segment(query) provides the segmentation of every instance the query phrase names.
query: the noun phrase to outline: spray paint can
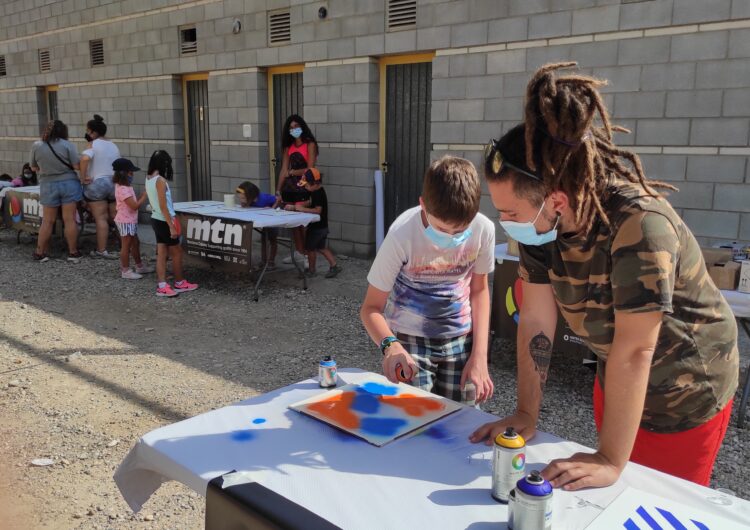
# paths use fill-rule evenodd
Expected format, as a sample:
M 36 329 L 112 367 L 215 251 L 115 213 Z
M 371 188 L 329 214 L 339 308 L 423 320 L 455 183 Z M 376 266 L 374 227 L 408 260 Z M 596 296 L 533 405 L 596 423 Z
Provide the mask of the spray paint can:
M 512 427 L 508 427 L 505 431 L 497 436 L 494 441 L 493 460 L 492 488 L 491 493 L 493 498 L 498 501 L 504 503 L 508 502 L 510 492 L 516 484 L 519 479 L 523 478 L 525 465 L 525 441 Z
M 552 530 L 552 504 L 553 490 L 551 484 L 542 477 L 538 471 L 532 471 L 528 476 L 518 481 L 515 489 L 511 491 L 508 508 L 508 528 L 512 530 Z
M 335 360 L 329 355 L 321 360 L 319 364 L 319 385 L 324 388 L 335 387 L 337 384 L 337 365 Z

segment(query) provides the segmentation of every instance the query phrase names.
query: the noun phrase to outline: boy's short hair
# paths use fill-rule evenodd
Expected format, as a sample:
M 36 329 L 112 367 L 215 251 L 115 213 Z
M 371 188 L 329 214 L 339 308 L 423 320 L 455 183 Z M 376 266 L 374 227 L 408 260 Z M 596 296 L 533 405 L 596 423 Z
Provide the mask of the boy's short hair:
M 322 176 L 317 168 L 308 168 L 304 174 L 300 178 L 298 185 L 300 187 L 307 183 L 311 185 L 320 184 L 322 183 Z
M 429 213 L 441 221 L 458 226 L 465 226 L 471 223 L 479 211 L 481 195 L 481 183 L 475 167 L 470 161 L 462 158 L 446 155 L 432 163 L 426 171 L 423 182 L 422 196 L 425 206 Z

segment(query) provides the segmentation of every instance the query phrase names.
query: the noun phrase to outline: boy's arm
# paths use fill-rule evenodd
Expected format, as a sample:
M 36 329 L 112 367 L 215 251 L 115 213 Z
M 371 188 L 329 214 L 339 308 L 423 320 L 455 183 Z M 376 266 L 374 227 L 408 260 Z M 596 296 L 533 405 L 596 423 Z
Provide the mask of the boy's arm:
M 476 387 L 477 395 L 477 401 L 481 402 L 486 401 L 491 397 L 494 390 L 494 386 L 488 372 L 488 349 L 490 300 L 487 274 L 473 273 L 470 285 L 470 295 L 473 342 L 471 354 L 462 372 L 461 383 L 461 389 L 467 380 L 472 381 Z
M 360 316 L 364 326 L 372 340 L 379 346 L 384 338 L 394 335 L 387 322 L 383 313 L 389 293 L 369 285 L 368 290 L 360 311 Z M 399 379 L 396 366 L 401 365 L 401 370 L 404 374 L 403 379 L 410 380 L 417 374 L 418 368 L 411 356 L 400 343 L 394 342 L 385 350 L 382 363 L 384 375 L 392 382 L 397 383 Z
M 322 206 L 310 207 L 308 207 L 300 205 L 291 205 L 295 211 L 307 213 L 311 213 L 315 214 L 320 215 L 322 211 Z

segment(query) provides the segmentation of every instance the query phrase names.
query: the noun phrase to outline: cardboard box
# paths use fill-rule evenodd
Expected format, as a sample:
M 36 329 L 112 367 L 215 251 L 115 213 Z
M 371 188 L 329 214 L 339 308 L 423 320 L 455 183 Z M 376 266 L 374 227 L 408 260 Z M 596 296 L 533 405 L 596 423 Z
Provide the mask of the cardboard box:
M 520 306 L 523 302 L 522 283 L 518 275 L 518 260 L 505 259 L 500 263 L 496 263 L 493 284 L 491 327 L 495 337 L 516 340 Z M 553 351 L 583 357 L 588 356 L 588 349 L 583 340 L 572 332 L 558 311 L 558 319 L 555 336 L 553 342 Z
M 733 256 L 733 252 L 731 248 L 701 248 L 709 275 L 719 289 L 728 290 L 736 290 L 739 279 L 740 269 L 740 264 L 736 262 L 732 261 Z
M 739 273 L 738 291 L 745 293 L 750 293 L 750 260 L 746 260 L 741 263 L 740 275 Z

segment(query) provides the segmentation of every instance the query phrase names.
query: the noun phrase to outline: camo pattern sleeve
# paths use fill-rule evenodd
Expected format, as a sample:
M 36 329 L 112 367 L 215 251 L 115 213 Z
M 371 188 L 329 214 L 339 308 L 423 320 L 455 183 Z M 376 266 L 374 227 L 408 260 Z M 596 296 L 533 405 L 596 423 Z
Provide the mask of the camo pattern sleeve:
M 661 214 L 642 211 L 628 217 L 620 226 L 613 240 L 611 250 L 611 261 L 612 265 L 610 276 L 614 309 L 618 311 L 637 313 L 659 311 L 671 314 L 677 261 L 680 254 L 680 243 L 676 231 L 669 220 Z

